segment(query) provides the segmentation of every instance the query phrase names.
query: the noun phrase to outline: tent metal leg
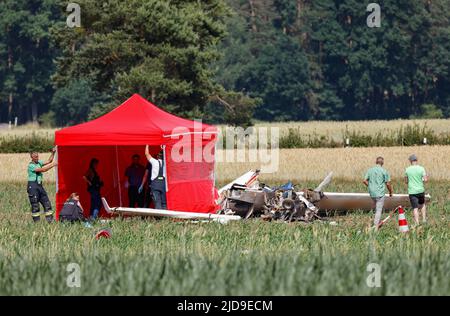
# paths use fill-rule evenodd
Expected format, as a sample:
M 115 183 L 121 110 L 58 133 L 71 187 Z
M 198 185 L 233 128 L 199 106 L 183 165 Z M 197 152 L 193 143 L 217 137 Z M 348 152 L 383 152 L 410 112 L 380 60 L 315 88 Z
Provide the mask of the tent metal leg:
M 120 206 L 123 206 L 122 201 L 121 185 L 120 178 L 119 162 L 118 155 L 118 147 L 116 144 L 115 148 L 115 152 L 116 166 L 117 179 L 119 195 L 119 202 Z

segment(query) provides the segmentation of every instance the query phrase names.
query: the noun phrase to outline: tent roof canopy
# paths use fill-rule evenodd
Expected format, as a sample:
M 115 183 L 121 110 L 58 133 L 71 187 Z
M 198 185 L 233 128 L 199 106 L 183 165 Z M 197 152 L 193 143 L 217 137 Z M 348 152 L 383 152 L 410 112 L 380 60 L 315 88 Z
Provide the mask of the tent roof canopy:
M 214 138 L 218 131 L 215 127 L 198 122 L 181 118 L 164 111 L 137 94 L 135 94 L 112 111 L 96 119 L 85 123 L 62 129 L 56 132 L 55 141 L 56 145 L 77 146 L 106 145 L 158 145 L 167 144 L 174 141 L 177 136 L 192 134 L 202 134 L 205 139 L 210 139 Z

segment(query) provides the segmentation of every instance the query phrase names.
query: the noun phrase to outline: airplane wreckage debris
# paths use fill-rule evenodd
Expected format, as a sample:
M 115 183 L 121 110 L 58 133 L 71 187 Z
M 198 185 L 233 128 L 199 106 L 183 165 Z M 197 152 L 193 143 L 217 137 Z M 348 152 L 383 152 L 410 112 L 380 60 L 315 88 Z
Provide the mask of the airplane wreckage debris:
M 324 195 L 322 191 L 330 182 L 332 177 L 332 172 L 327 176 L 318 187 L 314 189 L 304 189 L 300 191 L 296 191 L 294 185 L 290 182 L 282 186 L 272 188 L 258 182 L 259 171 L 257 170 L 250 176 L 249 180 L 242 185 L 237 181 L 229 185 L 227 189 L 220 192 L 221 196 L 219 201 L 221 208 L 220 213 L 231 215 L 238 215 L 245 219 L 259 217 L 264 220 L 270 221 L 275 220 L 290 222 L 296 221 L 309 222 L 320 218 L 317 203 L 323 199 Z
M 103 205 L 107 213 L 130 216 L 140 216 L 165 217 L 188 220 L 213 221 L 224 223 L 231 221 L 244 219 L 257 218 L 268 221 L 299 222 L 309 223 L 315 220 L 326 220 L 323 215 L 330 211 L 372 210 L 373 202 L 368 193 L 346 193 L 324 192 L 325 187 L 332 181 L 331 171 L 315 189 L 302 189 L 297 191 L 296 187 L 290 182 L 284 185 L 276 187 L 271 187 L 259 182 L 259 170 L 250 171 L 218 190 L 219 198 L 217 202 L 220 208 L 217 214 L 208 214 L 144 208 L 110 207 L 106 199 L 102 198 Z M 407 194 L 395 194 L 391 197 L 386 196 L 385 205 L 385 211 L 393 210 L 400 205 L 410 207 L 409 199 Z M 426 201 L 430 202 L 430 196 L 426 194 Z

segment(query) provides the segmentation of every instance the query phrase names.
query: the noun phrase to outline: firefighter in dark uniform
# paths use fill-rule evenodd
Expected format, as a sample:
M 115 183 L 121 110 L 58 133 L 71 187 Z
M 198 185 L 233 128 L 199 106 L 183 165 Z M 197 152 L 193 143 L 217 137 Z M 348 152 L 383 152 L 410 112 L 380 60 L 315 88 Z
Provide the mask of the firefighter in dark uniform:
M 150 186 L 156 210 L 157 209 L 167 209 L 166 196 L 166 185 L 165 180 L 164 165 L 163 156 L 162 152 L 159 152 L 156 159 L 151 156 L 149 152 L 149 146 L 147 145 L 145 150 L 145 154 L 148 160 L 151 165 L 151 181 Z
M 42 184 L 43 178 L 43 174 L 53 168 L 57 163 L 53 161 L 56 150 L 54 147 L 51 154 L 49 158 L 46 162 L 39 160 L 39 154 L 36 152 L 30 152 L 31 161 L 28 166 L 28 180 L 27 191 L 29 199 L 31 206 L 32 217 L 35 223 L 40 220 L 40 209 L 39 202 L 44 208 L 44 214 L 48 223 L 53 221 L 53 213 L 51 204 L 47 194 Z
M 59 220 L 62 222 L 68 222 L 72 223 L 77 222 L 84 221 L 84 211 L 82 206 L 80 202 L 79 194 L 77 193 L 72 193 L 69 197 L 64 204 L 62 209 L 60 213 L 59 214 Z

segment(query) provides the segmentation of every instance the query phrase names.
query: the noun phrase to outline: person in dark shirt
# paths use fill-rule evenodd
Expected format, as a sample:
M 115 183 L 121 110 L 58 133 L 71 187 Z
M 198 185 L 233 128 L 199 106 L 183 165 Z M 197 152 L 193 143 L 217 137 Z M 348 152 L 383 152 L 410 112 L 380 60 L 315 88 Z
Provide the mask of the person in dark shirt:
M 136 203 L 140 207 L 144 207 L 144 192 L 140 187 L 143 181 L 146 169 L 140 162 L 140 155 L 136 154 L 132 156 L 132 164 L 126 169 L 125 174 L 128 180 L 128 189 L 129 207 L 135 208 Z
M 103 187 L 103 182 L 97 172 L 97 168 L 100 161 L 96 158 L 92 158 L 89 165 L 89 168 L 83 177 L 83 178 L 88 184 L 87 190 L 90 194 L 91 198 L 90 213 L 91 217 L 93 220 L 97 219 L 99 213 L 102 205 L 101 196 L 101 192 L 100 192 L 102 185 Z
M 153 205 L 152 204 L 153 200 L 151 186 L 152 165 L 148 161 L 147 163 L 145 173 L 140 187 L 139 190 L 141 192 L 145 191 L 145 207 L 148 208 L 151 206 L 155 206 Z
M 69 197 L 64 204 L 62 209 L 59 215 L 59 220 L 62 222 L 72 222 L 70 223 L 84 221 L 83 208 L 80 202 L 80 198 L 78 193 L 72 193 Z

